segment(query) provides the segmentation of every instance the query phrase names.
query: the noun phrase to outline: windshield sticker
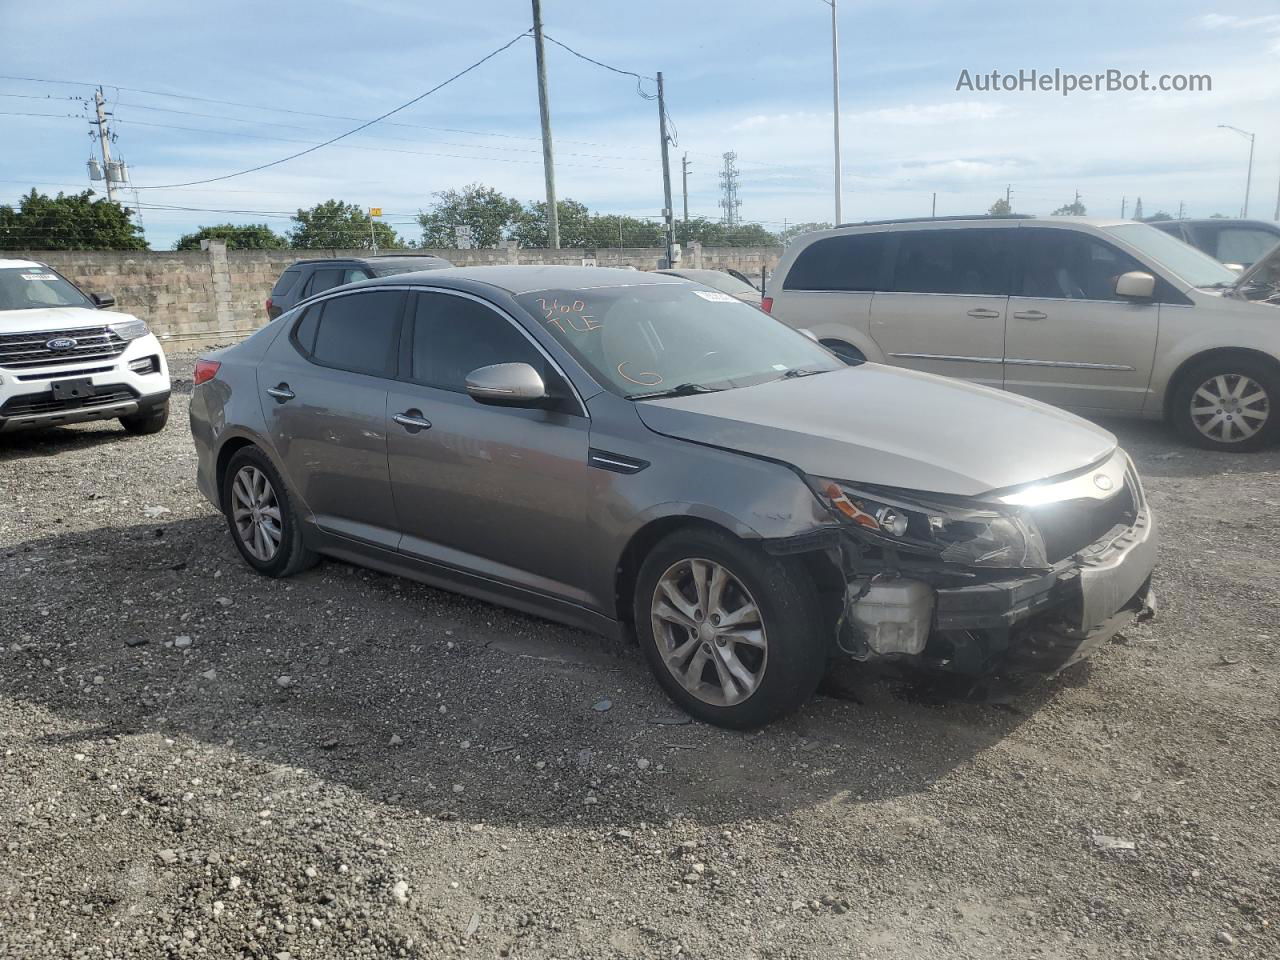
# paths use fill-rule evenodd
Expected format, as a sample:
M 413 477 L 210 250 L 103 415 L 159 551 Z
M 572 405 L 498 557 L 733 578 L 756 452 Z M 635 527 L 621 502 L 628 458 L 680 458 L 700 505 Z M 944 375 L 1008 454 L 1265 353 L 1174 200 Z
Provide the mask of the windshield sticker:
M 776 371 L 785 371 L 789 369 L 787 365 L 783 364 L 772 364 L 772 369 Z
M 702 299 L 713 302 L 722 302 L 733 303 L 738 302 L 733 296 L 719 291 L 710 291 L 694 290 L 694 294 Z
M 33 281 L 52 281 L 56 279 L 55 275 L 50 273 L 40 274 L 31 274 L 25 273 L 20 275 L 24 280 Z
M 629 374 L 624 368 L 631 364 L 631 361 L 624 361 L 616 366 L 620 376 L 631 383 L 644 386 L 655 386 L 663 382 L 663 377 L 659 374 L 655 372 L 637 372 L 633 375 Z
M 537 302 L 544 315 L 544 322 L 549 326 L 553 326 L 562 333 L 574 332 L 583 333 L 594 331 L 604 326 L 591 315 L 585 313 L 587 306 L 584 301 L 579 299 L 567 304 L 561 304 L 556 297 L 549 302 L 544 298 L 538 298 Z

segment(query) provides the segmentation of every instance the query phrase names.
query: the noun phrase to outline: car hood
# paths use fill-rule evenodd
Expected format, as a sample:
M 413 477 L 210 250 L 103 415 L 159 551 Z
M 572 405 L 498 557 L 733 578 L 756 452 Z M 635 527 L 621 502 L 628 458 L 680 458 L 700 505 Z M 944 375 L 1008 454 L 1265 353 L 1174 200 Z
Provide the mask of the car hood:
M 1277 264 L 1280 260 L 1280 241 L 1272 249 L 1241 274 L 1235 284 L 1230 290 L 1232 294 L 1238 296 L 1245 287 L 1255 282 L 1261 282 L 1261 278 L 1266 274 L 1280 272 L 1276 270 Z
M 1113 434 L 1065 411 L 1012 394 L 936 376 L 868 363 L 831 372 L 707 394 L 634 402 L 642 422 L 655 433 L 788 463 L 808 474 L 873 485 L 972 497 L 1082 469 L 1110 455 L 1118 444 Z
M 135 318 L 127 314 L 80 307 L 54 307 L 48 308 L 13 310 L 0 310 L 0 335 L 12 333 L 58 331 L 89 327 L 99 327 L 111 323 L 127 322 Z

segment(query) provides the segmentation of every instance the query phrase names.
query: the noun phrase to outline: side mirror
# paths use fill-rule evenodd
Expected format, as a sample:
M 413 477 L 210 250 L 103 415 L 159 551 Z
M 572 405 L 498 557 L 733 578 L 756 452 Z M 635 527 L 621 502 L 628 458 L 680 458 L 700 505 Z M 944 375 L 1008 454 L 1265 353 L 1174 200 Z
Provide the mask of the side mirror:
M 1120 297 L 1136 299 L 1150 299 L 1154 296 L 1155 279 L 1151 274 L 1140 271 L 1131 271 L 1118 276 L 1116 283 L 1116 294 Z
M 99 310 L 101 309 L 115 306 L 116 302 L 114 296 L 107 294 L 100 294 L 94 293 L 89 296 Z
M 466 378 L 466 392 L 477 402 L 489 404 L 515 406 L 537 406 L 549 399 L 544 381 L 537 371 L 528 363 L 501 363 L 474 369 Z

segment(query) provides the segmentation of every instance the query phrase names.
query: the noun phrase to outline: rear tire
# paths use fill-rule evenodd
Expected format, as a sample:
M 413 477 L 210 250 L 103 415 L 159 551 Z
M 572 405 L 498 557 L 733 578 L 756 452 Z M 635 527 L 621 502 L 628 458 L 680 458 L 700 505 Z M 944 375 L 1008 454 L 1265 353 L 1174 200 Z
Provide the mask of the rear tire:
M 158 433 L 166 426 L 169 414 L 169 403 L 167 399 L 162 405 L 147 411 L 119 418 L 120 422 L 126 431 L 134 435 L 148 435 Z
M 1250 356 L 1223 356 L 1209 358 L 1192 366 L 1180 378 L 1170 403 L 1170 417 L 1174 426 L 1186 441 L 1201 447 L 1226 452 L 1250 452 L 1258 450 L 1280 436 L 1280 373 L 1274 365 Z
M 266 455 L 256 447 L 248 446 L 236 452 L 228 462 L 223 481 L 223 508 L 234 543 L 246 562 L 259 573 L 275 578 L 291 576 L 314 565 L 319 557 L 303 545 L 301 520 L 282 477 Z
M 822 345 L 833 353 L 847 365 L 856 365 L 866 362 L 865 355 L 855 347 L 843 341 L 835 339 L 820 340 Z
M 637 578 L 633 614 L 640 645 L 657 680 L 669 697 L 696 719 L 723 727 L 746 729 L 761 726 L 797 709 L 814 693 L 826 670 L 830 634 L 824 627 L 816 588 L 800 562 L 792 557 L 774 557 L 723 532 L 706 529 L 689 529 L 668 535 L 653 548 L 642 565 Z

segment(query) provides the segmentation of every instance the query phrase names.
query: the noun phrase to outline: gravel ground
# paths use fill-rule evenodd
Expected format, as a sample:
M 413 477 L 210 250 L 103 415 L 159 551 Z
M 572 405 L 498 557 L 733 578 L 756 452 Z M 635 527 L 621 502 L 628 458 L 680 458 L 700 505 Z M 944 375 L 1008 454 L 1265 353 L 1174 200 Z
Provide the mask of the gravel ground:
M 689 723 L 662 697 L 634 650 L 617 654 L 577 631 L 332 561 L 287 582 L 258 578 L 239 560 L 220 517 L 197 495 L 186 411 L 190 382 L 176 382 L 171 426 L 156 437 L 131 438 L 111 423 L 0 437 L 0 731 L 0 957 L 857 957 L 1280 957 L 1280 451 L 1233 457 L 1188 450 L 1155 424 L 1109 423 L 1138 461 L 1164 531 L 1158 615 L 1068 674 L 1024 691 L 961 695 L 919 679 L 845 670 L 799 715 L 747 736 Z M 191 355 L 172 362 L 186 376 Z

